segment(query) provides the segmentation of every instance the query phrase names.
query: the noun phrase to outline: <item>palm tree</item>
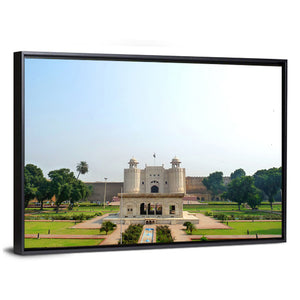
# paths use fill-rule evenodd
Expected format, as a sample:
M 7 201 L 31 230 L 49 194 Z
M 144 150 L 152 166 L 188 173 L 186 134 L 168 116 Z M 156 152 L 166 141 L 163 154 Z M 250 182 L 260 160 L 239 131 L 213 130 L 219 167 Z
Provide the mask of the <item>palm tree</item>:
M 81 162 L 77 164 L 76 171 L 77 169 L 78 173 L 77 179 L 78 179 L 80 174 L 84 174 L 88 172 L 88 165 L 85 161 L 81 161 Z

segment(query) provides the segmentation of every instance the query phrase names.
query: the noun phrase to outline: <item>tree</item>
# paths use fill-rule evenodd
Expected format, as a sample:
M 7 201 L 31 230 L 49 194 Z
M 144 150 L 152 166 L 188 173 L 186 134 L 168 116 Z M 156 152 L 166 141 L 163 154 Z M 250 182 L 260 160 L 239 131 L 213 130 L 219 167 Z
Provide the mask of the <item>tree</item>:
M 263 191 L 267 196 L 270 203 L 271 209 L 273 209 L 272 203 L 273 205 L 275 195 L 279 192 L 282 186 L 282 171 L 281 167 L 279 168 L 273 168 L 266 170 L 260 170 L 255 173 L 254 176 L 255 181 L 254 182 L 256 187 Z
M 192 234 L 192 232 L 196 229 L 195 225 L 191 223 L 188 227 L 188 231 Z
M 72 210 L 75 202 L 76 202 L 80 201 L 83 197 L 83 190 L 80 184 L 78 183 L 74 183 L 71 187 L 70 200 L 70 204 L 69 209 Z
M 25 168 L 24 173 L 24 195 L 25 201 L 24 206 L 25 204 L 25 209 L 27 207 L 30 200 L 34 199 L 36 194 L 37 188 L 33 186 L 33 185 L 31 182 L 31 176 L 29 172 Z
M 245 171 L 241 168 L 236 170 L 230 175 L 231 180 L 241 177 L 246 175 Z
M 71 206 L 70 204 L 70 209 L 72 209 L 75 202 L 77 202 L 81 200 L 84 200 L 91 194 L 92 190 L 92 186 L 89 186 L 85 184 L 81 181 L 77 179 L 76 178 L 72 184 L 72 186 L 70 198 Z
M 263 195 L 262 196 L 262 191 L 257 188 L 253 185 L 253 188 L 249 191 L 248 195 L 247 204 L 253 209 L 251 210 L 257 209 L 258 205 L 260 205 L 262 201 Z
M 56 211 L 57 213 L 62 202 L 69 200 L 70 200 L 72 188 L 72 183 L 73 185 L 76 180 L 75 176 L 74 178 L 74 173 L 72 172 L 68 169 L 63 168 L 58 170 L 50 171 L 48 175 L 51 180 L 50 188 L 51 194 L 55 195 L 56 199 Z
M 188 230 L 189 226 L 193 223 L 189 222 L 186 222 L 182 225 L 185 226 L 186 226 L 186 230 Z
M 116 226 L 117 225 L 109 221 L 104 221 L 102 224 L 101 229 L 100 227 L 100 232 L 103 231 L 107 232 L 106 233 L 107 236 L 108 231 L 113 230 Z
M 38 188 L 37 187 L 36 197 L 39 202 L 40 202 L 41 206 L 41 210 L 43 210 L 43 202 L 52 198 L 53 196 L 52 192 L 51 191 L 51 187 L 50 189 L 51 182 L 49 181 L 45 178 L 43 178 L 40 182 Z
M 78 173 L 77 179 L 78 179 L 80 174 L 84 174 L 88 172 L 88 166 L 87 162 L 83 161 L 81 161 L 81 162 L 77 164 L 76 169 Z
M 251 208 L 254 209 L 260 204 L 262 200 L 262 196 L 258 189 L 254 186 L 254 178 L 250 176 L 242 176 L 244 177 L 239 177 L 233 180 L 228 184 L 227 189 L 227 190 L 222 196 L 238 204 L 238 208 L 240 211 L 240 205 L 243 203 L 248 203 Z
M 208 174 L 210 175 L 202 180 L 204 181 L 202 181 L 206 188 L 212 193 L 213 197 L 214 197 L 223 192 L 227 189 L 226 188 L 223 181 L 223 173 L 221 172 L 215 172 L 210 174 Z
M 190 232 L 191 233 L 196 229 L 195 225 L 190 222 L 186 222 L 182 225 L 186 226 L 186 230 Z
M 44 179 L 43 173 L 41 169 L 36 166 L 32 164 L 27 164 L 24 169 L 24 187 L 25 203 L 25 207 L 27 207 L 30 200 L 34 199 L 36 196 L 37 191 L 39 186 Z
M 240 210 L 240 205 L 245 201 L 243 197 L 242 188 L 241 190 L 242 183 L 240 178 L 237 178 L 233 180 L 227 185 L 227 191 L 222 194 L 222 198 L 231 200 L 232 201 L 237 203 L 238 205 L 238 210 Z
M 82 198 L 81 200 L 83 201 L 87 200 L 88 197 L 92 194 L 93 190 L 93 186 L 84 184 L 84 189 L 83 193 Z

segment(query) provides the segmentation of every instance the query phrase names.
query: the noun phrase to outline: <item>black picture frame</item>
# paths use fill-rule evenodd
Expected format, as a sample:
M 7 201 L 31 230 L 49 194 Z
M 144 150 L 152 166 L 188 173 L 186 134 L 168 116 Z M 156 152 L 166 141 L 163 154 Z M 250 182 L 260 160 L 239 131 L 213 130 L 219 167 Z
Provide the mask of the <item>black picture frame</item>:
M 215 246 L 278 243 L 286 242 L 286 216 L 287 152 L 287 67 L 288 63 L 286 59 L 268 59 L 246 58 L 203 57 L 177 56 L 138 55 L 116 54 L 99 54 L 77 53 L 25 52 L 15 52 L 14 55 L 14 252 L 23 255 L 42 254 L 65 253 L 83 252 L 148 249 L 177 248 Z M 111 246 L 92 246 L 60 248 L 30 249 L 24 249 L 24 148 L 25 144 L 24 135 L 24 65 L 25 58 L 33 58 L 91 60 L 135 61 L 142 62 L 159 62 L 207 64 L 251 65 L 260 66 L 274 66 L 281 67 L 282 83 L 282 171 L 282 237 L 278 238 L 262 239 L 228 240 L 204 242 L 178 242 L 170 244 L 146 244 Z

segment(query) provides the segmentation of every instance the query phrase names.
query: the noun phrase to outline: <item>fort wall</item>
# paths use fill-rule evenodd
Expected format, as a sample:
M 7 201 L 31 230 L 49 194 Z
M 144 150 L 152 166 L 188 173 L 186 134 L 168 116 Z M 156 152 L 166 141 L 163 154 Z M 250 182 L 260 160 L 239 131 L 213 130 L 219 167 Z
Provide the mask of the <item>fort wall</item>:
M 197 196 L 199 201 L 209 201 L 212 199 L 210 194 L 202 182 L 205 177 L 203 176 L 196 177 L 194 176 L 187 176 L 185 180 L 185 184 L 186 194 L 191 195 Z M 88 199 L 88 201 L 97 202 L 103 202 L 104 196 L 105 182 L 86 182 L 87 185 L 92 185 L 93 189 L 92 195 Z M 106 182 L 106 201 L 112 201 L 113 197 L 117 196 L 121 191 L 121 187 L 124 190 L 123 182 Z M 226 185 L 230 181 L 230 177 L 224 177 L 224 181 Z

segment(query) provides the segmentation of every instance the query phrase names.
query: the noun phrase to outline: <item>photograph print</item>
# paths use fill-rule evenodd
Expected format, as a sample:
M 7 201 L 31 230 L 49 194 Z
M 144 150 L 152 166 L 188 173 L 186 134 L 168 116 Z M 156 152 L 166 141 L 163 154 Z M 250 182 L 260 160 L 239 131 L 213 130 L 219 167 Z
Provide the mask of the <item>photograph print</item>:
M 25 56 L 24 73 L 24 250 L 33 250 L 76 248 L 94 248 L 161 245 L 197 245 L 282 240 L 283 236 L 283 147 L 282 132 L 283 117 L 282 66 L 218 62 L 162 61 L 103 59 L 86 59 L 51 57 Z

